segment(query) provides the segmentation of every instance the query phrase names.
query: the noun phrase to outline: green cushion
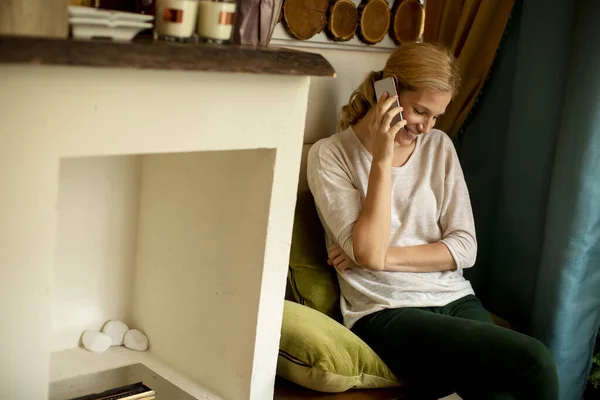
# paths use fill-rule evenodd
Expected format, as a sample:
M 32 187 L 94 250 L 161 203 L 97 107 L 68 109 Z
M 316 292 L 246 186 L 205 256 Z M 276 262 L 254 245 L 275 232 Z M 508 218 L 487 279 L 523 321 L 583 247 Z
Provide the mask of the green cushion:
M 399 387 L 399 382 L 385 364 L 369 346 L 347 328 L 325 315 L 308 307 L 289 301 L 285 301 L 277 371 L 278 375 L 304 387 L 323 392 L 342 392 L 349 389 Z
M 298 193 L 290 254 L 288 279 L 295 301 L 326 314 L 337 321 L 341 321 L 339 286 L 334 267 L 327 265 L 327 253 L 323 228 L 318 217 L 312 194 L 308 192 Z

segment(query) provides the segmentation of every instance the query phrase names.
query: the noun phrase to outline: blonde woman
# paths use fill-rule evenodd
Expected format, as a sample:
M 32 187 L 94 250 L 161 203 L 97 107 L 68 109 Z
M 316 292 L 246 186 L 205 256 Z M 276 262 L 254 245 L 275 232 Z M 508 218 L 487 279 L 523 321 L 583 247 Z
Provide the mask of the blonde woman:
M 311 149 L 308 160 L 308 181 L 326 234 L 330 264 L 336 268 L 342 296 L 341 307 L 344 323 L 373 348 L 399 378 L 407 380 L 419 399 L 438 398 L 455 391 L 465 399 L 558 399 L 558 382 L 555 363 L 549 351 L 537 340 L 493 324 L 488 312 L 484 309 L 461 271 L 475 264 L 477 245 L 469 194 L 453 144 L 443 132 L 432 128 L 459 88 L 460 77 L 456 60 L 446 49 L 429 44 L 406 44 L 399 47 L 389 58 L 383 71 L 371 72 L 343 108 L 338 133 L 315 144 Z M 378 101 L 374 92 L 374 82 L 392 75 L 396 80 L 400 108 L 389 108 L 396 99 L 385 94 Z M 404 119 L 391 127 L 390 123 L 401 110 Z

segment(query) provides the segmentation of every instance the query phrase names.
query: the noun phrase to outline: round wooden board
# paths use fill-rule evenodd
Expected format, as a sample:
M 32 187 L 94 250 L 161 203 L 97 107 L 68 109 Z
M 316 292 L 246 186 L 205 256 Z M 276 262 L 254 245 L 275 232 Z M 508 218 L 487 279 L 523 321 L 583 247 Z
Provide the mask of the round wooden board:
M 357 8 L 351 0 L 336 0 L 330 8 L 327 29 L 328 36 L 335 41 L 346 41 L 351 39 L 354 35 L 358 27 L 359 19 Z
M 375 44 L 381 41 L 389 31 L 391 14 L 387 1 L 383 0 L 370 0 L 359 4 L 359 25 L 358 34 L 361 40 L 368 44 Z
M 284 0 L 282 21 L 286 29 L 291 36 L 300 40 L 307 40 L 311 38 L 316 34 L 322 31 L 327 23 L 327 12 L 329 5 L 328 0 Z
M 425 20 L 425 10 L 418 0 L 396 0 L 392 9 L 392 22 L 390 30 L 390 35 L 394 42 L 398 44 L 409 42 L 413 42 L 419 39 L 423 35 Z

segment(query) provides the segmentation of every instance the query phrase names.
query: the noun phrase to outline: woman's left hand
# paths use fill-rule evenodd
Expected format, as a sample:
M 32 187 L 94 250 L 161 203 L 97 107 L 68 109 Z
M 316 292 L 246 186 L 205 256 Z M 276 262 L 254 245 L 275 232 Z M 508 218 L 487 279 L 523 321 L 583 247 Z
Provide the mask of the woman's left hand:
M 344 273 L 348 270 L 356 266 L 356 265 L 352 260 L 337 243 L 328 249 L 328 264 L 334 266 L 340 273 Z

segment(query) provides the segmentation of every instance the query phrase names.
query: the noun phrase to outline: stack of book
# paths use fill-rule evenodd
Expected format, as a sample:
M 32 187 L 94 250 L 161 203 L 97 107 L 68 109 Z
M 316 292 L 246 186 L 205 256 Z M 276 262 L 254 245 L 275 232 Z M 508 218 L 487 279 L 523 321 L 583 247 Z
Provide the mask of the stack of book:
M 141 382 L 110 389 L 100 393 L 97 393 L 71 399 L 72 400 L 153 400 L 156 396 L 156 392 Z

